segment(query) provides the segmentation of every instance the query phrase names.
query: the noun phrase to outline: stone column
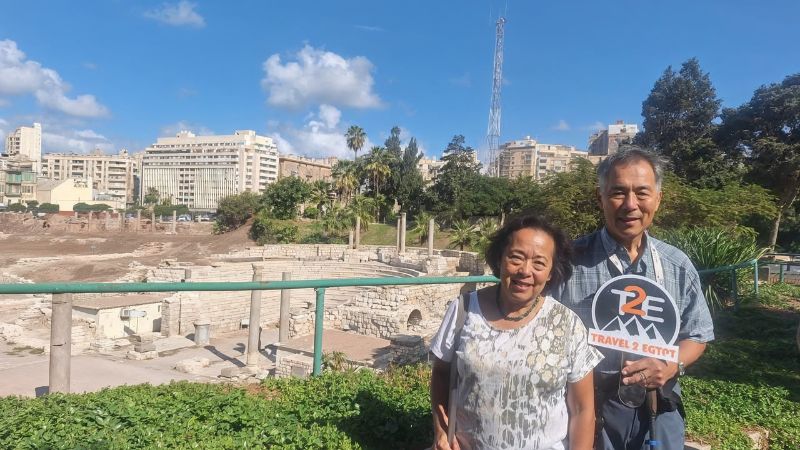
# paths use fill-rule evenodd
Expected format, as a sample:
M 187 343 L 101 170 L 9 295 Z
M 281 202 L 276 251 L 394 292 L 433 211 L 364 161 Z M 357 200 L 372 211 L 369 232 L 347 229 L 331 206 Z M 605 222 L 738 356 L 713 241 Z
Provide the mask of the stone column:
M 70 389 L 71 359 L 72 293 L 65 294 L 53 294 L 52 304 L 49 373 L 49 393 L 59 392 L 64 393 L 69 393 Z
M 429 221 L 428 226 L 428 256 L 432 256 L 433 254 L 434 234 L 435 226 L 435 222 L 433 218 L 432 217 Z
M 406 214 L 404 211 L 401 215 L 400 240 L 400 248 L 399 253 L 405 253 L 406 241 Z
M 151 213 L 151 218 L 150 231 L 153 232 L 155 231 L 155 214 L 153 210 Z
M 88 212 L 87 221 L 87 232 L 91 232 L 92 220 L 92 216 L 93 212 L 91 211 Z
M 247 367 L 258 368 L 259 350 L 258 346 L 261 330 L 260 324 L 261 302 L 261 290 L 256 289 L 251 291 L 250 312 L 248 326 Z M 262 281 L 263 267 L 252 264 L 253 273 L 252 282 L 258 282 Z
M 357 216 L 356 217 L 355 231 L 354 242 L 354 248 L 358 249 L 360 244 L 361 217 Z
M 348 248 L 354 248 L 354 232 L 353 230 L 349 230 L 348 244 Z
M 141 210 L 139 209 L 137 209 L 136 223 L 136 227 L 135 232 L 138 233 L 140 232 L 141 228 Z
M 280 305 L 279 328 L 279 343 L 286 343 L 289 339 L 289 328 L 290 312 L 291 290 L 282 288 L 280 296 Z M 282 280 L 286 281 L 291 280 L 291 272 L 282 272 Z
M 400 252 L 401 226 L 401 219 L 399 218 L 397 219 L 396 232 L 396 249 L 398 253 Z
M 105 222 L 104 227 L 105 225 L 105 231 L 109 231 L 110 227 L 110 213 L 109 211 L 105 211 Z
M 172 217 L 172 233 L 175 234 L 177 230 L 177 211 L 175 210 L 173 210 Z

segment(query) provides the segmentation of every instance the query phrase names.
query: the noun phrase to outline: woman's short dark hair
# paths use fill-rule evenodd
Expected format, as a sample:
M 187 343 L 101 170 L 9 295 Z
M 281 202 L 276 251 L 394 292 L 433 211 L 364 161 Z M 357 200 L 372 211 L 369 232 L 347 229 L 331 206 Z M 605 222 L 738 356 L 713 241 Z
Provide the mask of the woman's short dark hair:
M 553 286 L 558 286 L 570 278 L 572 271 L 571 261 L 572 249 L 571 242 L 561 229 L 542 216 L 531 214 L 521 216 L 508 220 L 505 225 L 496 231 L 492 236 L 485 254 L 486 261 L 495 276 L 499 278 L 502 257 L 504 252 L 510 243 L 513 233 L 523 229 L 533 229 L 540 230 L 550 235 L 554 242 L 554 253 L 550 279 L 546 286 L 546 290 Z

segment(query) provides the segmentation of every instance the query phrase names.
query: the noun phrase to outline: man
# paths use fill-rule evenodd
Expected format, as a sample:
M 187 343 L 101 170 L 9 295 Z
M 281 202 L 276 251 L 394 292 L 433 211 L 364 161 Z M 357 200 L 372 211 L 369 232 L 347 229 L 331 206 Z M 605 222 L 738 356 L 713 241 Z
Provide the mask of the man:
M 648 448 L 650 422 L 646 404 L 637 408 L 627 406 L 620 401 L 618 391 L 621 385 L 639 384 L 650 390 L 657 389 L 662 393 L 659 399 L 659 414 L 655 423 L 658 450 L 682 450 L 684 446 L 684 428 L 683 409 L 680 403 L 680 389 L 675 380 L 703 354 L 707 342 L 713 340 L 713 326 L 697 272 L 686 255 L 676 248 L 649 236 L 647 232 L 659 207 L 661 199 L 662 164 L 655 155 L 634 146 L 625 146 L 601 163 L 598 169 L 598 195 L 605 221 L 605 227 L 575 241 L 574 275 L 554 296 L 577 313 L 588 327 L 592 327 L 592 301 L 597 290 L 609 279 L 624 274 L 637 274 L 655 281 L 668 291 L 677 303 L 681 321 L 678 335 L 679 363 L 652 358 L 643 358 L 607 349 L 601 349 L 606 358 L 595 368 L 595 386 L 599 433 L 594 448 L 611 450 Z

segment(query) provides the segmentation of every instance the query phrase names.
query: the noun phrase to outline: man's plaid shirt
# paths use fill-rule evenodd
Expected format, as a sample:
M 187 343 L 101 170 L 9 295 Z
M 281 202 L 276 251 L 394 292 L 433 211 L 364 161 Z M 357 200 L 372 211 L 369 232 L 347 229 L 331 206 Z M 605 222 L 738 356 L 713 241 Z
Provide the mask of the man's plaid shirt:
M 702 343 L 708 342 L 714 339 L 712 319 L 702 290 L 699 275 L 688 257 L 677 248 L 654 238 L 646 234 L 642 253 L 633 265 L 627 251 L 610 236 L 605 228 L 574 241 L 575 257 L 573 261 L 573 275 L 565 284 L 551 292 L 553 297 L 577 313 L 587 327 L 593 327 L 591 312 L 593 298 L 596 292 L 604 283 L 618 274 L 610 272 L 609 255 L 617 254 L 625 273 L 641 275 L 656 280 L 650 246 L 654 246 L 661 259 L 664 273 L 664 288 L 671 294 L 678 306 L 681 319 L 678 341 L 689 339 Z M 618 352 L 600 348 L 606 357 L 595 369 L 607 373 L 620 371 L 621 357 Z

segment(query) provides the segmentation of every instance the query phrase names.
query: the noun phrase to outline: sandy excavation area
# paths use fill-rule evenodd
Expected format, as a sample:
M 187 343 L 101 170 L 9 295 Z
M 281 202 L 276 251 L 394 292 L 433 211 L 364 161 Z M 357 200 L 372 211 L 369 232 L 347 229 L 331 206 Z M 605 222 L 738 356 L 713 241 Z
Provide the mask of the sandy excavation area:
M 50 216 L 46 220 L 33 218 L 28 214 L 0 213 L 0 272 L 35 282 L 94 282 L 137 281 L 143 277 L 147 269 L 156 266 L 165 259 L 172 259 L 199 264 L 207 263 L 210 256 L 254 244 L 247 237 L 246 227 L 224 235 L 212 235 L 212 223 L 178 223 L 176 233 L 171 233 L 172 224 L 156 224 L 156 231 L 142 230 L 104 230 L 100 220 L 90 232 L 75 225 L 76 219 L 64 216 Z

